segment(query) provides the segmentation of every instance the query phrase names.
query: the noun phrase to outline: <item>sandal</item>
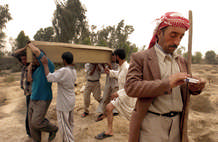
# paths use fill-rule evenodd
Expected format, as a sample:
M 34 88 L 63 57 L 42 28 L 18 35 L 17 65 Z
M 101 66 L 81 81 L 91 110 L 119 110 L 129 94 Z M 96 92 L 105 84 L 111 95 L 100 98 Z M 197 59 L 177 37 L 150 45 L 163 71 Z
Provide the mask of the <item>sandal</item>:
M 97 116 L 96 122 L 100 121 L 104 119 L 104 114 L 101 113 L 98 117 Z
M 115 113 L 117 112 L 113 113 L 113 116 L 118 116 L 119 114 L 120 113 Z
M 81 115 L 82 118 L 86 117 L 89 113 L 85 112 Z
M 112 137 L 114 135 L 106 134 L 104 133 L 106 132 L 103 132 L 94 137 L 97 139 L 101 140 L 105 138 Z

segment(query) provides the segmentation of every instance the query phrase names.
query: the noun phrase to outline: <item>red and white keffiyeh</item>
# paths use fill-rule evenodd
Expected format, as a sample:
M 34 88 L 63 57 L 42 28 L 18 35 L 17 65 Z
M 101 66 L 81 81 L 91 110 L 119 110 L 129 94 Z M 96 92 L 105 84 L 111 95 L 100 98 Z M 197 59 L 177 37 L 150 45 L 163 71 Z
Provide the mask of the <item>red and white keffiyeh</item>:
M 150 48 L 154 46 L 157 40 L 157 31 L 158 31 L 168 26 L 171 26 L 185 28 L 187 30 L 188 30 L 190 26 L 189 24 L 189 20 L 183 17 L 180 13 L 174 12 L 168 12 L 166 13 L 158 19 L 156 19 L 157 21 L 157 25 L 154 31 L 154 32 L 153 36 L 151 40 L 148 48 Z

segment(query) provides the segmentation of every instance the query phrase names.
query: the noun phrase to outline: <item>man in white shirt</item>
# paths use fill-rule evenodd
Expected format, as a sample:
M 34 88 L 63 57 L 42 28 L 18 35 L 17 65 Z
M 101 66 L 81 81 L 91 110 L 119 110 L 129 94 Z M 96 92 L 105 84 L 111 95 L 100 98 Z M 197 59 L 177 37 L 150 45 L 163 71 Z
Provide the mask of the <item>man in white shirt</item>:
M 72 53 L 68 52 L 64 52 L 62 56 L 64 67 L 61 68 L 53 73 L 49 73 L 48 66 L 46 62 L 46 58 L 43 58 L 43 64 L 45 72 L 48 82 L 57 82 L 58 84 L 57 103 L 56 102 L 57 118 L 59 126 L 62 136 L 62 141 L 65 142 L 74 142 L 73 129 L 73 120 L 74 122 L 73 116 L 73 112 L 75 104 L 75 97 L 74 86 L 76 79 L 76 71 L 73 66 L 73 57 Z
M 125 59 L 126 56 L 125 51 L 124 49 L 117 49 L 113 52 L 116 56 L 116 61 L 118 61 L 119 65 L 118 71 L 110 70 L 107 67 L 105 70 L 106 73 L 109 74 L 110 77 L 119 79 L 118 80 L 118 82 L 119 90 L 112 94 L 112 100 L 106 107 L 106 111 L 108 126 L 107 131 L 101 133 L 94 137 L 97 139 L 102 139 L 113 136 L 113 132 L 112 128 L 113 122 L 113 109 L 116 108 L 116 109 L 122 117 L 123 116 L 127 119 L 129 120 L 131 116 L 132 111 L 135 106 L 136 99 L 135 98 L 131 98 L 127 96 L 125 91 L 124 89 L 124 85 L 126 80 L 126 76 L 129 66 L 129 65 Z
M 105 87 L 104 88 L 102 100 L 97 109 L 96 112 L 100 113 L 97 118 L 95 122 L 103 120 L 106 116 L 106 107 L 109 102 L 110 104 L 111 99 L 111 95 L 119 89 L 118 86 L 118 82 L 116 78 L 112 78 L 107 74 L 105 83 Z M 112 55 L 111 64 L 109 66 L 110 69 L 117 71 L 118 69 L 118 64 L 116 62 L 116 57 L 113 52 Z M 116 110 L 115 108 L 113 111 L 113 116 L 118 115 L 117 111 Z

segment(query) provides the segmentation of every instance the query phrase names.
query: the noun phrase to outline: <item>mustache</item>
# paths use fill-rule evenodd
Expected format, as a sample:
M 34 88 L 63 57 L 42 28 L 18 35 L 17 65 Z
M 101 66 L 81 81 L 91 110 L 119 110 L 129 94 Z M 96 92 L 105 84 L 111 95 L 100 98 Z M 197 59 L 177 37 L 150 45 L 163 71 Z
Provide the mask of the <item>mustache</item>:
M 177 48 L 179 46 L 175 45 L 171 45 L 168 47 L 172 47 Z

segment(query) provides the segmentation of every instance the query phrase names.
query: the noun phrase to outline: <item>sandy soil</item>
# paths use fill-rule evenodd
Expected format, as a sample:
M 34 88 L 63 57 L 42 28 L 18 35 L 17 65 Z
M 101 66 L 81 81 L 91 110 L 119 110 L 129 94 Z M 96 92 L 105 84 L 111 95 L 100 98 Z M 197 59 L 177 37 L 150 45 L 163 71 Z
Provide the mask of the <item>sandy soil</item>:
M 201 77 L 205 78 L 208 82 L 205 89 L 201 95 L 191 97 L 190 111 L 189 120 L 189 137 L 191 142 L 217 142 L 218 140 L 218 81 L 218 66 L 212 65 L 192 65 L 192 70 L 193 74 Z M 0 142 L 29 142 L 32 140 L 28 138 L 25 132 L 25 114 L 26 110 L 25 101 L 25 97 L 22 90 L 20 89 L 19 84 L 20 73 L 7 73 L 0 76 Z M 75 142 L 99 142 L 93 137 L 106 129 L 107 124 L 106 119 L 99 122 L 94 122 L 98 114 L 95 111 L 98 105 L 98 104 L 92 97 L 90 108 L 90 115 L 84 119 L 80 117 L 83 111 L 83 94 L 79 91 L 85 83 L 84 72 L 80 71 L 78 74 L 77 86 L 75 90 L 76 92 L 76 104 L 74 112 L 75 124 L 74 132 L 75 138 Z M 128 138 L 128 132 L 129 122 L 120 116 L 116 116 L 114 120 L 114 136 L 110 138 L 103 140 L 105 142 L 126 142 Z M 48 112 L 47 117 L 49 119 L 55 124 L 57 124 L 56 117 L 56 113 L 55 106 L 57 90 L 57 86 L 54 82 L 53 86 L 53 90 L 54 98 Z M 42 142 L 47 142 L 48 134 L 43 132 L 42 137 Z M 104 86 L 105 75 L 102 75 L 101 84 L 102 90 Z M 56 138 L 55 138 L 54 142 L 60 142 L 60 134 L 58 133 Z

